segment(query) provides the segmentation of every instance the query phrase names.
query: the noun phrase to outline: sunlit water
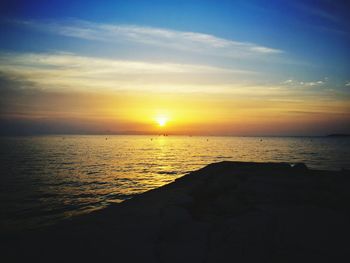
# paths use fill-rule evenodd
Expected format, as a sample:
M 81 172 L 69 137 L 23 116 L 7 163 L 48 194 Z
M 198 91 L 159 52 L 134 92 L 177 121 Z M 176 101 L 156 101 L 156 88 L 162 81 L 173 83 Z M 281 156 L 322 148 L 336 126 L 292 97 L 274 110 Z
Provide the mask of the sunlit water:
M 246 161 L 303 162 L 312 168 L 338 170 L 342 168 L 350 169 L 350 138 L 289 138 L 215 137 L 111 136 L 40 136 L 36 137 L 0 138 L 0 158 L 1 164 L 0 197 L 1 213 L 0 217 L 1 231 L 32 227 L 54 222 L 70 216 L 88 212 L 131 197 L 135 195 L 171 182 L 176 178 L 210 163 L 226 160 Z

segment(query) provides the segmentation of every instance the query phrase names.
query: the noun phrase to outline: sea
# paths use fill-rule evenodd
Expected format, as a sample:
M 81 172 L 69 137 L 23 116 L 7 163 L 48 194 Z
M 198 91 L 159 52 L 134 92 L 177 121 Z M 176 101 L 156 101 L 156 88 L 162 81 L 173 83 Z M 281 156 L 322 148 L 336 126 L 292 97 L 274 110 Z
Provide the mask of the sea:
M 335 170 L 350 169 L 350 137 L 228 137 L 198 136 L 154 136 L 88 135 L 51 135 L 49 136 L 0 137 L 0 232 L 13 232 L 36 228 L 55 223 L 67 218 L 97 210 L 133 197 L 148 190 L 156 188 L 173 181 L 177 178 L 211 163 L 223 161 L 239 161 L 305 163 L 309 168 Z

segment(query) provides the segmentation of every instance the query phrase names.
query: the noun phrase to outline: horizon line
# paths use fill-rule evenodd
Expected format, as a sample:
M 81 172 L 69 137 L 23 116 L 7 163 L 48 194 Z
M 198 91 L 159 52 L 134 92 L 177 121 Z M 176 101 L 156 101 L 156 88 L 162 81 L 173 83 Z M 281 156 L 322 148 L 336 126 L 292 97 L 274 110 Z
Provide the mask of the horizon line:
M 278 135 L 269 134 L 271 135 L 263 135 L 255 134 L 257 135 L 221 134 L 204 134 L 170 133 L 156 133 L 148 132 L 150 133 L 144 132 L 99 132 L 73 132 L 69 133 L 30 133 L 24 134 L 26 133 L 8 134 L 0 134 L 0 137 L 20 137 L 43 136 L 155 136 L 166 137 L 170 136 L 193 137 L 350 137 L 350 134 L 346 133 L 332 133 L 321 135 L 291 135 L 293 134 L 288 135 L 284 134 Z

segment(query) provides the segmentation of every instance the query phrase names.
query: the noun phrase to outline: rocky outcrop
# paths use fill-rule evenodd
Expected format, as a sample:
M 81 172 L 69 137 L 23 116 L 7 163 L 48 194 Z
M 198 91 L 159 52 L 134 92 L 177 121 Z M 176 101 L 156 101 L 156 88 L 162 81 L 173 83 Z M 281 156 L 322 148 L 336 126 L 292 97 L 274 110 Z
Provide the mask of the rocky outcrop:
M 349 242 L 350 232 L 349 218 L 350 214 L 350 179 L 348 171 L 320 171 L 308 169 L 304 164 L 290 165 L 286 163 L 262 163 L 222 162 L 209 165 L 178 179 L 174 182 L 98 212 L 76 218 L 47 229 L 2 238 L 3 254 L 11 261 L 19 261 L 34 258 L 38 261 L 77 261 L 89 260 L 124 262 L 295 262 L 350 262 Z

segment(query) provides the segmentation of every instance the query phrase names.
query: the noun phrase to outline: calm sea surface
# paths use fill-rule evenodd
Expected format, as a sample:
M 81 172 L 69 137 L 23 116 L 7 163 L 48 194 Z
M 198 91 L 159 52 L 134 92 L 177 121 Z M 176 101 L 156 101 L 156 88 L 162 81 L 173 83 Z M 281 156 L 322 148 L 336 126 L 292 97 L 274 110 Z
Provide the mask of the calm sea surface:
M 338 170 L 342 168 L 350 169 L 350 138 L 297 138 L 291 137 L 285 138 L 235 137 L 131 136 L 38 136 L 36 137 L 22 137 L 0 138 L 0 231 L 10 231 L 52 223 L 64 218 L 102 208 L 113 202 L 119 202 L 135 195 L 171 182 L 176 178 L 211 163 L 225 160 L 289 162 L 305 162 L 310 168 Z

